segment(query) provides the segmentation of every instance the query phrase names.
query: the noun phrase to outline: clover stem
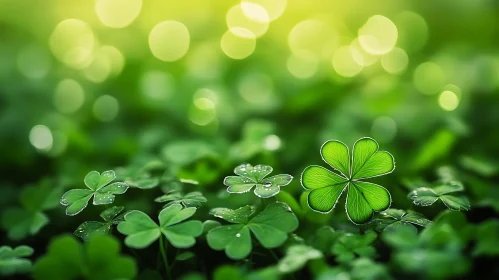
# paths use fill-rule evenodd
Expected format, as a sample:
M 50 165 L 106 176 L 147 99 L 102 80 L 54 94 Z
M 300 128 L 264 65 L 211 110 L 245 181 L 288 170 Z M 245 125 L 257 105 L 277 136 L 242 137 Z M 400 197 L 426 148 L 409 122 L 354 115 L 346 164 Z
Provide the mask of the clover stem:
M 170 268 L 168 262 L 166 251 L 166 246 L 164 246 L 163 236 L 161 233 L 159 241 L 160 245 L 160 250 L 163 260 L 165 268 L 167 275 L 167 279 L 171 280 L 171 275 Z
M 279 262 L 279 259 L 276 255 L 272 249 L 268 249 L 272 256 L 276 261 L 277 262 Z

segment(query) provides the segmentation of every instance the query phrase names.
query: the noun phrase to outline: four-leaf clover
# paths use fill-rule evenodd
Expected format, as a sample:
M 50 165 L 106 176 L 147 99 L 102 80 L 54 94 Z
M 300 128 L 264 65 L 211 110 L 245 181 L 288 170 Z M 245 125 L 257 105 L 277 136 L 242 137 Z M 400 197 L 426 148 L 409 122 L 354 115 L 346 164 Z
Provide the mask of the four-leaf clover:
M 87 174 L 84 179 L 84 182 L 88 189 L 75 189 L 67 191 L 60 200 L 61 205 L 67 206 L 66 211 L 66 215 L 73 216 L 79 213 L 86 208 L 90 199 L 94 196 L 93 203 L 95 205 L 109 204 L 114 202 L 115 195 L 125 193 L 128 188 L 128 184 L 121 182 L 117 182 L 110 184 L 116 177 L 115 172 L 111 170 L 100 173 L 96 171 L 92 171 Z
M 232 193 L 244 193 L 249 191 L 256 186 L 254 192 L 258 197 L 267 198 L 274 196 L 278 194 L 281 186 L 286 186 L 292 181 L 293 177 L 287 174 L 281 174 L 266 178 L 265 177 L 273 171 L 272 166 L 260 165 L 253 166 L 249 164 L 243 164 L 238 166 L 234 169 L 234 173 L 240 176 L 227 176 L 224 180 L 224 185 L 228 186 L 227 192 Z
M 470 203 L 467 197 L 461 194 L 464 190 L 463 186 L 460 182 L 456 181 L 445 182 L 441 181 L 433 184 L 432 188 L 422 187 L 416 189 L 409 193 L 408 197 L 413 200 L 413 204 L 420 206 L 429 206 L 433 204 L 440 199 L 449 209 L 454 210 L 462 211 L 463 210 L 467 211 L 470 210 Z
M 280 246 L 288 239 L 288 233 L 293 232 L 298 226 L 298 220 L 287 204 L 280 202 L 274 202 L 268 206 L 261 212 L 252 218 L 248 219 L 255 213 L 255 208 L 251 206 L 244 206 L 235 210 L 224 208 L 216 208 L 211 210 L 210 213 L 215 216 L 223 219 L 232 224 L 213 228 L 207 234 L 207 241 L 209 246 L 215 250 L 225 250 L 226 255 L 230 258 L 235 259 L 242 259 L 248 256 L 252 250 L 251 231 L 263 247 L 268 248 L 275 248 Z
M 202 235 L 203 226 L 201 222 L 196 220 L 184 221 L 196 213 L 196 207 L 183 208 L 180 204 L 172 204 L 162 210 L 159 214 L 159 225 L 155 222 L 146 214 L 140 211 L 134 210 L 127 213 L 124 217 L 125 221 L 120 223 L 117 228 L 119 232 L 127 236 L 125 240 L 126 245 L 133 248 L 145 248 L 158 239 L 162 233 L 172 245 L 177 248 L 187 248 L 193 246 L 196 242 L 195 237 Z
M 385 188 L 376 184 L 360 181 L 360 180 L 379 176 L 390 173 L 395 169 L 394 157 L 389 153 L 384 151 L 378 151 L 378 143 L 371 138 L 366 137 L 360 139 L 355 142 L 351 155 L 346 145 L 336 140 L 327 141 L 321 148 L 321 153 L 323 160 L 340 173 L 339 175 L 320 166 L 308 166 L 302 173 L 301 180 L 303 187 L 308 190 L 308 203 L 311 209 L 323 213 L 329 213 L 335 206 L 344 190 L 347 190 L 346 211 L 348 217 L 354 224 L 365 224 L 372 218 L 374 211 L 382 211 L 388 209 L 391 203 L 391 196 Z

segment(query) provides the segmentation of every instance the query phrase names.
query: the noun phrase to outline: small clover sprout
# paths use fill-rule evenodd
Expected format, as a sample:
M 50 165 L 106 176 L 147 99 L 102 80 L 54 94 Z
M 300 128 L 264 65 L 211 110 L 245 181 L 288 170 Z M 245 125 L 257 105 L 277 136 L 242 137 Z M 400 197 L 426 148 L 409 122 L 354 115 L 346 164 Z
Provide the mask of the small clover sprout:
M 388 209 L 380 213 L 380 217 L 371 221 L 371 224 L 373 224 L 375 229 L 380 232 L 386 230 L 391 230 L 395 227 L 405 226 L 411 228 L 415 231 L 418 231 L 414 225 L 425 227 L 433 222 L 427 219 L 423 215 L 416 212 L 410 211 L 407 212 L 403 210 L 395 209 Z
M 172 204 L 162 210 L 159 214 L 159 225 L 155 222 L 145 213 L 136 210 L 128 212 L 124 217 L 125 221 L 120 223 L 117 228 L 119 232 L 127 236 L 125 239 L 125 243 L 128 247 L 141 249 L 147 247 L 159 238 L 162 233 L 172 245 L 177 248 L 187 248 L 193 246 L 196 242 L 195 237 L 202 235 L 203 226 L 201 222 L 196 220 L 184 221 L 196 213 L 196 207 L 183 208 L 180 204 Z
M 206 203 L 207 199 L 203 196 L 201 192 L 191 192 L 184 195 L 178 191 L 173 191 L 166 194 L 155 199 L 155 202 L 161 202 L 159 203 L 168 202 L 162 207 L 166 207 L 176 203 L 180 203 L 185 207 L 194 207 L 198 208 L 202 206 L 202 204 Z
M 288 234 L 297 229 L 298 225 L 298 219 L 287 205 L 281 202 L 274 202 L 266 207 L 263 211 L 259 213 L 250 219 L 255 212 L 255 207 L 250 206 L 246 206 L 233 210 L 225 208 L 214 208 L 209 213 L 232 224 L 213 228 L 207 234 L 207 241 L 209 246 L 215 250 L 225 250 L 226 255 L 232 259 L 242 259 L 248 256 L 252 249 L 252 240 L 250 232 L 254 235 L 261 245 L 265 248 L 275 248 L 280 246 L 288 239 Z
M 395 169 L 394 157 L 390 153 L 383 151 L 378 151 L 379 145 L 374 139 L 366 137 L 356 141 L 350 155 L 347 146 L 341 142 L 336 140 L 327 141 L 321 148 L 322 159 L 341 174 L 334 173 L 320 166 L 308 166 L 303 172 L 301 178 L 302 186 L 309 191 L 308 196 L 308 205 L 312 210 L 323 213 L 328 213 L 333 210 L 342 193 L 347 189 L 347 197 L 345 207 L 348 218 L 355 224 L 363 224 L 369 222 L 373 216 L 375 211 L 382 211 L 388 209 L 391 203 L 391 196 L 387 189 L 379 185 L 361 181 L 360 180 L 379 176 L 390 173 Z
M 336 260 L 341 263 L 349 262 L 357 257 L 357 256 L 370 258 L 375 256 L 376 251 L 372 244 L 377 238 L 377 234 L 372 231 L 367 231 L 364 235 L 347 233 L 340 237 L 335 244 L 331 247 L 331 253 L 336 256 Z
M 0 276 L 7 276 L 15 274 L 26 273 L 30 271 L 32 267 L 31 261 L 25 258 L 33 254 L 33 249 L 30 247 L 22 245 L 17 247 L 13 249 L 8 246 L 0 246 Z
M 78 236 L 84 240 L 87 240 L 92 237 L 96 235 L 103 234 L 107 234 L 111 228 L 112 225 L 116 225 L 124 220 L 123 216 L 127 213 L 119 214 L 124 210 L 124 206 L 114 206 L 101 212 L 100 217 L 105 221 L 103 222 L 91 221 L 87 221 L 83 223 L 75 230 L 74 235 Z
M 234 169 L 234 173 L 240 176 L 227 176 L 224 180 L 224 185 L 228 186 L 227 192 L 232 193 L 246 193 L 256 186 L 254 192 L 256 196 L 263 198 L 268 198 L 278 194 L 281 186 L 286 186 L 292 181 L 293 177 L 287 174 L 281 174 L 266 178 L 265 177 L 273 171 L 272 166 L 260 165 L 253 166 L 249 164 L 243 164 L 238 166 Z
M 51 279 L 93 279 L 97 280 L 116 279 L 135 279 L 137 272 L 137 267 L 135 259 L 120 255 L 120 242 L 114 237 L 107 235 L 95 236 L 83 245 L 75 238 L 69 235 L 65 235 L 56 238 L 50 242 L 47 250 L 47 254 L 38 259 L 34 267 L 34 278 L 38 280 Z
M 425 187 L 418 188 L 409 193 L 408 197 L 413 200 L 413 204 L 420 206 L 429 206 L 433 204 L 438 200 L 441 200 L 446 206 L 448 208 L 452 210 L 463 211 L 467 211 L 471 209 L 470 203 L 467 197 L 461 194 L 465 190 L 462 184 L 458 181 L 454 181 L 446 182 L 442 181 L 433 184 L 431 188 Z
M 85 177 L 84 182 L 88 189 L 75 189 L 67 191 L 60 200 L 61 205 L 67 206 L 66 211 L 66 215 L 72 216 L 76 215 L 86 208 L 90 199 L 94 196 L 93 203 L 94 205 L 113 204 L 116 195 L 125 193 L 128 188 L 128 184 L 121 182 L 117 182 L 110 184 L 116 177 L 115 172 L 111 170 L 100 173 L 96 171 L 89 172 Z

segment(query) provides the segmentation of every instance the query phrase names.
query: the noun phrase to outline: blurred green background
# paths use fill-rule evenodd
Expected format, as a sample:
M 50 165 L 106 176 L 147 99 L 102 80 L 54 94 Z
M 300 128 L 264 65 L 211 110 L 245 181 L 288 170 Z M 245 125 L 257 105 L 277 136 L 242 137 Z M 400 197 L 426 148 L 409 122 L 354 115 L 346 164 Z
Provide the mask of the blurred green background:
M 414 207 L 406 197 L 415 179 L 434 180 L 444 171 L 452 170 L 464 183 L 474 209 L 466 215 L 469 221 L 478 222 L 490 218 L 499 210 L 498 166 L 499 144 L 499 2 L 494 0 L 368 1 L 229 0 L 225 1 L 188 0 L 184 1 L 145 0 L 0 0 L 0 203 L 2 210 L 18 205 L 19 192 L 28 185 L 49 185 L 62 190 L 83 186 L 83 177 L 91 170 L 101 171 L 123 166 L 142 166 L 153 159 L 161 161 L 180 178 L 198 181 L 198 186 L 209 199 L 208 207 L 243 205 L 245 201 L 225 198 L 222 180 L 239 163 L 270 164 L 278 172 L 293 174 L 296 179 L 285 190 L 298 198 L 302 192 L 298 177 L 308 164 L 321 164 L 319 146 L 328 139 L 338 139 L 350 146 L 360 137 L 371 136 L 395 156 L 397 168 L 393 174 L 377 180 L 391 191 L 394 207 L 404 209 Z M 32 244 L 39 242 L 42 249 L 54 233 L 71 232 L 81 221 L 99 212 L 88 210 L 69 224 L 62 206 L 50 211 L 56 221 L 54 228 L 44 229 Z M 128 198 L 128 208 L 152 209 L 151 194 Z M 332 224 L 346 222 L 345 214 L 334 214 Z M 443 209 L 418 210 L 431 217 Z

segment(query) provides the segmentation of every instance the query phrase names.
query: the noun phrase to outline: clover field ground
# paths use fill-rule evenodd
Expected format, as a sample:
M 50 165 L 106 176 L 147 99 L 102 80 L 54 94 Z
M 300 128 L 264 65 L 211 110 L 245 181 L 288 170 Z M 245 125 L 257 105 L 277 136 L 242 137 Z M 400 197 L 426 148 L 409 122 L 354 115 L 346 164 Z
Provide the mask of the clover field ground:
M 499 4 L 492 0 L 433 1 L 245 0 L 211 1 L 113 0 L 0 0 L 0 279 L 187 279 L 354 279 L 499 279 L 499 51 Z

